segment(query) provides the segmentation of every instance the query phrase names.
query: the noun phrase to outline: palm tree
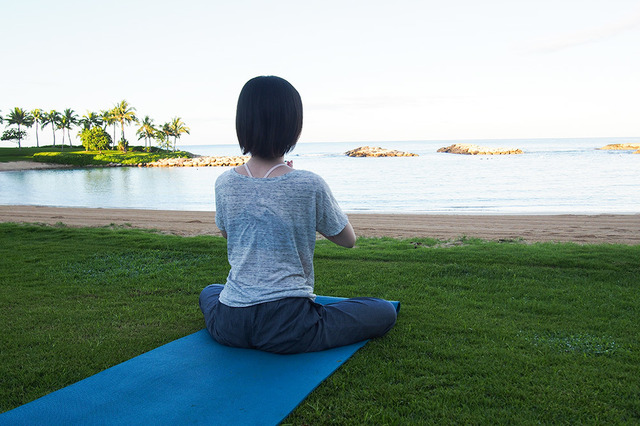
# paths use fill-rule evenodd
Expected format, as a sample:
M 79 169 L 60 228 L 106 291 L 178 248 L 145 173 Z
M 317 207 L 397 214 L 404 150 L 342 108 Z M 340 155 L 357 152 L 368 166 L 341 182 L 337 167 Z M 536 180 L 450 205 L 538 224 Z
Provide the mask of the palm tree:
M 102 110 L 101 112 L 103 124 L 103 128 L 106 132 L 106 127 L 110 125 L 113 125 L 113 137 L 112 142 L 115 142 L 116 138 L 115 136 L 116 134 L 116 124 L 117 122 L 114 117 L 112 113 L 113 110 Z
M 135 115 L 135 109 L 128 104 L 126 100 L 123 100 L 111 110 L 114 119 L 121 124 L 121 140 L 126 141 L 124 130 L 125 122 L 127 125 L 133 122 L 139 121 Z M 125 153 L 126 151 L 126 143 L 125 145 Z
M 170 137 L 173 136 L 173 131 L 171 127 L 171 123 L 164 123 L 160 129 L 160 133 L 162 133 L 163 137 L 161 141 L 160 141 L 162 146 L 167 150 L 171 149 L 171 146 Z
M 170 149 L 171 145 L 168 132 L 169 132 L 168 128 L 169 124 L 165 123 L 160 130 L 159 128 L 154 135 L 154 139 L 158 140 L 158 144 L 161 148 L 166 149 Z
M 60 113 L 52 109 L 49 113 L 43 113 L 43 118 L 41 124 L 43 130 L 46 125 L 50 124 L 52 129 L 53 137 L 53 146 L 55 146 L 55 131 L 58 124 L 60 120 Z
M 31 116 L 32 116 L 35 123 L 36 137 L 37 147 L 39 147 L 39 142 L 38 129 L 39 125 L 41 125 L 43 121 L 45 113 L 39 109 L 38 108 L 31 110 Z
M 145 138 L 145 148 L 146 148 L 151 146 L 150 139 L 154 138 L 157 131 L 153 124 L 153 119 L 146 115 L 142 122 L 139 122 L 140 126 L 136 133 L 138 136 L 138 140 Z
M 186 127 L 185 123 L 182 121 L 180 117 L 175 117 L 169 124 L 170 132 L 171 130 L 171 134 L 174 138 L 173 152 L 174 150 L 174 153 L 176 149 L 177 139 L 179 139 L 183 133 L 190 134 L 190 128 Z
M 72 147 L 72 141 L 70 131 L 72 127 L 78 125 L 79 119 L 77 115 L 74 110 L 68 108 L 63 111 L 62 115 L 64 119 L 68 137 L 70 143 L 70 147 Z
M 31 127 L 34 122 L 33 116 L 29 112 L 18 107 L 16 107 L 7 115 L 6 120 L 8 122 L 7 127 L 13 125 L 17 125 L 18 129 L 18 142 L 19 150 L 21 147 L 21 133 L 20 126 Z
M 64 150 L 65 140 L 65 135 L 64 130 L 66 129 L 67 123 L 67 119 L 64 115 L 59 115 L 57 120 L 55 124 L 56 126 L 56 130 L 62 129 L 62 139 L 61 150 Z
M 94 112 L 87 111 L 87 113 L 80 118 L 79 123 L 84 127 L 82 128 L 88 130 L 94 127 L 101 126 L 103 123 L 103 116 Z

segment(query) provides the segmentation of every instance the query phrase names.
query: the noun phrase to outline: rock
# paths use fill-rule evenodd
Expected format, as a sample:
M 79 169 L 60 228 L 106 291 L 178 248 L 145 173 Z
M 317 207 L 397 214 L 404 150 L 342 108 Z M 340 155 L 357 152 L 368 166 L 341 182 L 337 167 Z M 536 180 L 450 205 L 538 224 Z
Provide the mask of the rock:
M 351 157 L 403 157 L 418 156 L 417 154 L 395 150 L 386 149 L 378 147 L 363 146 L 348 151 L 344 154 Z
M 463 144 L 457 143 L 446 147 L 441 148 L 436 152 L 470 155 L 498 155 L 519 154 L 523 154 L 522 149 L 506 148 L 493 148 L 480 146 L 473 144 Z
M 633 154 L 640 154 L 640 149 L 638 150 L 633 152 Z
M 145 167 L 211 167 L 234 166 L 238 166 L 243 164 L 249 160 L 250 156 L 211 156 L 207 157 L 196 157 L 191 159 L 182 157 L 180 158 L 169 158 L 161 159 L 155 162 L 147 163 Z
M 599 148 L 601 150 L 639 150 L 640 152 L 640 143 L 626 143 L 622 144 L 609 144 L 603 147 Z

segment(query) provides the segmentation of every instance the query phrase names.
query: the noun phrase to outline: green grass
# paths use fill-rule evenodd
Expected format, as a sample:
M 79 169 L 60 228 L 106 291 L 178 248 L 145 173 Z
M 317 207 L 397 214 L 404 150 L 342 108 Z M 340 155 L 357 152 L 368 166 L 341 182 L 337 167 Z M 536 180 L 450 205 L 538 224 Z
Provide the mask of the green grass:
M 451 247 L 438 245 L 436 240 L 359 239 L 357 247 L 348 251 L 319 240 L 316 252 L 316 293 L 337 296 L 373 296 L 402 301 L 398 323 L 387 336 L 370 342 L 313 392 L 283 423 L 287 424 L 562 423 L 640 423 L 640 246 L 555 244 L 492 243 L 472 239 Z M 0 320 L 3 325 L 0 350 L 0 412 L 12 408 L 204 327 L 197 303 L 199 290 L 209 283 L 224 282 L 228 269 L 224 239 L 215 237 L 185 238 L 120 228 L 84 229 L 0 224 Z
M 142 152 L 143 147 L 130 147 L 128 152 L 124 153 L 118 150 L 106 150 L 101 152 L 95 151 L 86 151 L 81 147 L 75 147 L 71 148 L 66 146 L 63 151 L 59 146 L 48 146 L 37 148 L 30 147 L 21 149 L 15 148 L 0 148 L 0 162 L 21 161 L 29 161 L 80 166 L 97 165 L 106 165 L 112 163 L 127 165 L 133 165 L 150 163 L 165 158 L 193 157 L 193 155 L 185 151 L 168 151 L 153 147 L 151 152 Z
M 38 148 L 34 147 L 12 148 L 8 148 L 4 147 L 0 148 L 0 162 L 23 161 L 33 161 L 34 154 L 49 152 L 58 152 L 62 148 L 59 146 L 45 146 Z M 65 152 L 72 151 L 81 151 L 85 148 L 79 147 L 71 147 L 65 146 L 64 148 Z
M 112 163 L 127 165 L 133 165 L 150 163 L 165 158 L 169 158 L 192 157 L 190 153 L 182 151 L 170 152 L 171 151 L 149 152 L 138 152 L 130 151 L 126 153 L 116 150 L 100 152 L 94 151 L 68 152 L 45 152 L 34 154 L 32 159 L 35 161 L 49 163 L 75 165 L 79 166 L 96 165 L 106 165 Z

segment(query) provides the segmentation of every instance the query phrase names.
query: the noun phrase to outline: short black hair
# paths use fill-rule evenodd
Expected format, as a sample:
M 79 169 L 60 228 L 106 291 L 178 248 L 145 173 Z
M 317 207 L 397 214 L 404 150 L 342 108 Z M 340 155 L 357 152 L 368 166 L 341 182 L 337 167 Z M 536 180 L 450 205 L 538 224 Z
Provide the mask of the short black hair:
M 288 81 L 276 76 L 260 76 L 249 80 L 242 89 L 238 101 L 236 115 L 236 132 L 243 154 L 250 154 L 263 158 L 274 158 L 282 156 L 291 151 L 297 143 L 302 129 L 303 115 L 302 102 L 299 93 Z

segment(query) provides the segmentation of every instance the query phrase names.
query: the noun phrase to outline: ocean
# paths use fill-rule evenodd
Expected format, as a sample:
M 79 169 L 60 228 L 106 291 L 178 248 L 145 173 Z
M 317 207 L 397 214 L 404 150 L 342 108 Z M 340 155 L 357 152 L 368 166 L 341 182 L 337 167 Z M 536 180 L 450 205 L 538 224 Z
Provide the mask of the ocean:
M 596 149 L 611 143 L 640 143 L 640 138 L 582 138 L 578 139 L 520 139 L 504 140 L 351 142 L 327 143 L 300 143 L 285 159 L 294 161 L 294 168 L 310 170 L 322 175 L 345 211 L 356 213 L 502 214 L 640 214 L 640 155 L 627 151 L 608 151 Z M 91 169 L 0 172 L 0 205 L 37 205 L 71 207 L 160 209 L 169 210 L 214 211 L 214 181 L 226 168 L 94 168 Z M 437 149 L 458 142 L 492 147 L 519 148 L 525 152 L 520 155 L 473 156 L 438 153 Z M 376 146 L 415 153 L 417 157 L 354 158 L 345 156 L 344 152 L 362 145 Z M 200 155 L 240 155 L 239 147 L 233 145 L 183 145 L 178 148 Z

